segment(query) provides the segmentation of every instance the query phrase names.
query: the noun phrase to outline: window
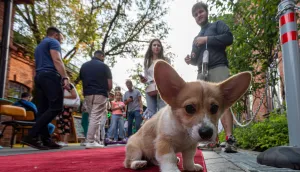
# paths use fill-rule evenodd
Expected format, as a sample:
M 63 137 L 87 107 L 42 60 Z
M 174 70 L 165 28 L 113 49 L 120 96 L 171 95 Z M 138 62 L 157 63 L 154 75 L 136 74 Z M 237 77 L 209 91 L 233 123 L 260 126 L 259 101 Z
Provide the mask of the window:
M 17 101 L 16 100 L 21 98 L 21 94 L 24 92 L 29 92 L 29 88 L 26 86 L 22 84 L 17 82 L 9 81 L 8 86 L 8 98 L 13 101 Z

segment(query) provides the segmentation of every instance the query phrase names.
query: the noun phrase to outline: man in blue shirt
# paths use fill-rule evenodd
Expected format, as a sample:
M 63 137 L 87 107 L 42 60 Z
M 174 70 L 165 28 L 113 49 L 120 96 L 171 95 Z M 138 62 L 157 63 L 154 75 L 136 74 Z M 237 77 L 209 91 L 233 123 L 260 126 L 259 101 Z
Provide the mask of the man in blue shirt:
M 32 129 L 27 136 L 22 139 L 22 143 L 37 149 L 43 150 L 50 149 L 58 149 L 62 147 L 55 143 L 51 138 L 48 129 L 48 125 L 63 109 L 63 88 L 70 88 L 69 78 L 67 76 L 64 64 L 61 57 L 61 44 L 63 37 L 61 33 L 57 28 L 53 27 L 49 27 L 47 30 L 47 36 L 40 42 L 36 48 L 34 53 L 36 70 L 35 83 L 35 97 L 37 101 L 38 117 L 35 124 Z M 40 141 L 39 136 L 41 139 Z
M 15 103 L 12 105 L 21 107 L 25 108 L 26 111 L 30 111 L 34 112 L 34 116 L 36 121 L 38 117 L 37 116 L 37 109 L 35 104 L 30 101 L 31 97 L 29 93 L 25 92 L 21 94 L 21 98 L 20 100 L 15 102 Z M 48 126 L 49 133 L 50 135 L 54 132 L 55 128 L 55 126 L 51 123 L 49 123 Z

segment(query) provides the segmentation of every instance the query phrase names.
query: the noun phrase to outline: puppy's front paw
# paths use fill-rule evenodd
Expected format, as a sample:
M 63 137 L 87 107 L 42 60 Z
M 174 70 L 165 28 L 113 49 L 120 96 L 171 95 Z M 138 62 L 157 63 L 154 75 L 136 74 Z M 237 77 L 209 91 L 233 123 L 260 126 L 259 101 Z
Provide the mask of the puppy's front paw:
M 141 160 L 139 161 L 133 161 L 131 164 L 131 169 L 135 170 L 144 168 L 147 164 L 147 161 L 143 161 Z
M 194 167 L 195 171 L 202 171 L 203 169 L 203 167 L 199 164 L 195 164 Z
M 203 169 L 203 167 L 199 164 L 194 164 L 194 167 L 186 168 L 183 170 L 190 171 L 202 171 Z

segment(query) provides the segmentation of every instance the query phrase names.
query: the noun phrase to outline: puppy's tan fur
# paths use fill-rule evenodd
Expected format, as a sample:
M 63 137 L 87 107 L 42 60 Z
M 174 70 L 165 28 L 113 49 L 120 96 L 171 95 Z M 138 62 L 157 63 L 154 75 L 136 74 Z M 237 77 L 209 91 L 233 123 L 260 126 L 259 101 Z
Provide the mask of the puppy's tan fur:
M 155 82 L 162 98 L 168 105 L 162 109 L 142 126 L 137 133 L 130 137 L 126 146 L 126 157 L 124 164 L 126 168 L 137 169 L 143 168 L 149 163 L 160 166 L 161 172 L 178 172 L 176 153 L 181 152 L 183 159 L 183 168 L 188 171 L 201 171 L 202 167 L 198 164 L 194 164 L 194 157 L 198 142 L 209 141 L 215 141 L 217 134 L 217 123 L 226 108 L 228 108 L 245 93 L 249 86 L 251 79 L 251 74 L 247 71 L 234 76 L 221 83 L 216 84 L 202 81 L 186 82 L 182 79 L 172 67 L 163 61 L 159 61 L 155 64 L 154 71 Z M 199 129 L 204 126 L 210 126 L 213 130 L 213 136 L 207 140 L 200 138 Z M 218 106 L 217 112 L 213 114 L 211 108 L 213 104 Z M 191 115 L 186 109 L 192 105 L 195 110 Z

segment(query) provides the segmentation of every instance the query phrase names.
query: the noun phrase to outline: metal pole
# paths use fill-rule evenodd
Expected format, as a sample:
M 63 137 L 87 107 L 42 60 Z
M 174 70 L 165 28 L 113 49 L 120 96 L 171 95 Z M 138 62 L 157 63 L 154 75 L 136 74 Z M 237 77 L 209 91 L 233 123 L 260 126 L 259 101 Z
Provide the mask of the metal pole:
M 300 59 L 299 54 L 297 25 L 296 23 L 297 21 L 295 13 L 295 2 L 292 0 L 282 0 L 278 7 L 278 12 L 280 19 L 279 23 L 280 25 L 280 37 L 282 49 L 285 85 L 286 98 L 287 110 L 288 128 L 289 134 L 289 146 L 280 146 L 271 148 L 261 153 L 257 157 L 257 162 L 264 165 L 272 166 L 282 168 L 289 168 L 297 170 L 300 170 L 300 139 L 299 135 L 300 127 L 300 84 Z
M 280 15 L 279 23 L 280 25 L 280 34 L 282 50 L 283 59 L 284 75 L 285 87 L 287 108 L 287 112 L 289 135 L 289 146 L 295 146 L 300 147 L 300 138 L 299 134 L 300 128 L 300 63 L 298 41 L 297 21 L 295 13 L 295 2 L 292 0 L 283 0 L 278 7 L 278 11 L 284 11 Z
M 7 67 L 9 52 L 10 38 L 11 24 L 12 14 L 13 0 L 5 0 L 4 3 L 4 10 L 3 29 L 2 33 L 1 52 L 0 71 L 0 98 L 4 98 L 5 93 L 5 89 L 7 72 Z

